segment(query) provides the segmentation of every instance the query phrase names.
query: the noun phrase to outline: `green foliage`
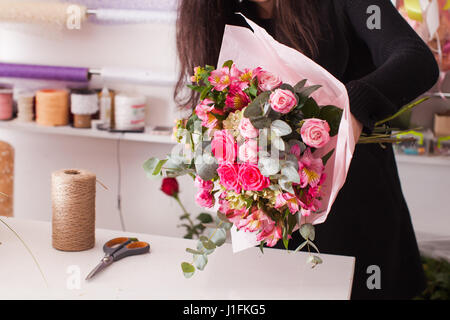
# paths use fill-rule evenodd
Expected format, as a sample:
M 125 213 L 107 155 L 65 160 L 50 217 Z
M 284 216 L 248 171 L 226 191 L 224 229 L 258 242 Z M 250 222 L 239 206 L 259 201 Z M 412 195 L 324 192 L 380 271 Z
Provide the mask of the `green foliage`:
M 320 111 L 319 118 L 327 121 L 330 127 L 330 136 L 334 136 L 338 134 L 340 124 L 343 112 L 343 110 L 335 106 L 329 105 L 321 107 Z
M 414 299 L 418 300 L 450 300 L 450 263 L 442 259 L 439 260 L 427 257 L 422 257 L 422 262 L 425 274 L 427 281 L 427 286 L 425 290 L 419 296 Z

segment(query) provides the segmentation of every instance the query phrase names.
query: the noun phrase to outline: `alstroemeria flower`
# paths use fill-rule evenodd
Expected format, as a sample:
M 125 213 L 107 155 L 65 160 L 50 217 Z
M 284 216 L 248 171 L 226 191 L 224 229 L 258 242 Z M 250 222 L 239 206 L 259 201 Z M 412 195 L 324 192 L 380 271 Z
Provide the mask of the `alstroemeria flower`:
M 274 247 L 277 243 L 282 237 L 282 230 L 281 226 L 275 226 L 273 223 L 272 225 L 268 225 L 264 228 L 262 232 L 257 235 L 257 241 L 265 241 L 265 244 L 270 247 Z
M 300 182 L 300 187 L 304 188 L 309 185 L 312 187 L 314 187 L 318 185 L 324 169 L 324 166 L 321 158 L 314 158 L 311 151 L 308 147 L 298 162 L 299 166 Z
M 269 225 L 274 224 L 276 223 L 268 217 L 263 210 L 254 207 L 251 212 L 245 219 L 241 219 L 239 223 L 236 227 L 239 229 L 242 229 L 247 232 L 254 232 L 262 230 L 264 228 Z
M 300 209 L 299 204 L 299 202 L 296 196 L 290 193 L 283 193 L 279 192 L 276 198 L 276 202 L 275 207 L 277 209 L 281 208 L 286 205 L 288 206 L 289 211 L 293 214 L 297 213 Z
M 215 128 L 218 122 L 217 118 L 211 113 L 215 111 L 216 111 L 214 104 L 214 101 L 213 101 L 209 99 L 204 99 L 201 103 L 196 106 L 195 111 L 196 114 L 202 122 L 202 126 L 203 126 L 209 129 Z
M 228 94 L 226 99 L 225 104 L 227 108 L 228 109 L 232 111 L 240 110 L 246 107 L 250 102 L 250 100 L 248 96 L 241 88 L 237 88 L 233 87 L 234 88 L 231 88 Z
M 230 69 L 228 67 L 224 67 L 222 68 L 217 70 L 211 71 L 211 75 L 208 79 L 209 81 L 216 91 L 222 91 L 226 89 L 231 83 L 232 81 L 230 73 Z

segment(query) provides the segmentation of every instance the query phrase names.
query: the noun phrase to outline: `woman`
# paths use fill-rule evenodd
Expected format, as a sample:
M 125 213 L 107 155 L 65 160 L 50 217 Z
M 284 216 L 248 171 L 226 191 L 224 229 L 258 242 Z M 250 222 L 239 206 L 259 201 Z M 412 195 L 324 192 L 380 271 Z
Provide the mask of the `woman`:
M 239 11 L 265 28 L 275 39 L 308 55 L 346 85 L 350 100 L 351 113 L 363 124 L 365 132 L 371 132 L 375 122 L 394 113 L 401 107 L 429 89 L 437 80 L 439 71 L 433 55 L 428 48 L 398 13 L 389 0 L 243 0 L 191 0 L 181 2 L 177 27 L 177 44 L 182 70 L 175 95 L 180 104 L 190 103 L 195 105 L 197 97 L 193 95 L 183 96 L 185 80 L 195 66 L 208 64 L 216 66 L 225 24 L 246 25 L 245 21 L 234 12 Z M 352 299 L 411 299 L 423 290 L 425 282 L 417 245 L 409 213 L 402 193 L 392 146 L 357 145 L 346 183 L 335 202 L 327 221 L 316 228 L 316 242 L 323 253 L 352 256 L 357 257 L 352 294 Z M 294 248 L 301 242 L 296 232 L 291 244 Z M 381 287 L 377 282 L 378 275 Z

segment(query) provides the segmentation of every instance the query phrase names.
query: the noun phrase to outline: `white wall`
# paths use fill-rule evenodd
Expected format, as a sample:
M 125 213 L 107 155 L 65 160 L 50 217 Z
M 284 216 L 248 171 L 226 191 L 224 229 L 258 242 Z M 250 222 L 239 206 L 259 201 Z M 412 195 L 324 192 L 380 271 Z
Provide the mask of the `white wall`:
M 151 68 L 156 71 L 176 73 L 175 26 L 163 25 L 112 26 L 86 25 L 81 31 L 69 31 L 52 33 L 36 30 L 27 35 L 10 30 L 0 30 L 0 61 L 42 64 L 95 67 L 110 66 Z M 107 192 L 98 186 L 97 207 L 97 226 L 102 228 L 121 229 L 116 204 L 118 171 L 116 159 L 117 142 L 109 140 L 16 132 L 0 129 L 0 139 L 11 143 L 16 150 L 15 191 L 15 215 L 19 217 L 47 220 L 51 219 L 50 192 L 50 176 L 52 171 L 64 168 L 85 168 L 95 172 L 100 180 L 110 188 Z M 180 210 L 174 202 L 159 191 L 159 181 L 149 181 L 141 168 L 143 162 L 150 156 L 162 156 L 171 149 L 168 145 L 122 141 L 120 155 L 122 166 L 122 204 L 127 229 L 131 231 L 177 236 L 184 232 L 176 227 Z M 450 219 L 447 196 L 450 185 L 450 166 L 439 167 L 399 163 L 399 167 L 404 192 L 412 213 L 414 225 L 420 231 L 450 234 Z M 153 125 L 171 125 L 175 117 L 171 88 L 147 87 L 122 84 L 113 86 L 114 89 L 141 92 L 150 96 L 150 109 L 147 122 Z M 182 178 L 182 198 L 190 210 L 200 212 L 193 202 L 194 191 L 191 181 Z M 92 85 L 102 85 L 96 79 Z
M 175 73 L 177 64 L 174 35 L 175 29 L 173 25 L 153 25 L 105 26 L 88 24 L 78 31 L 60 31 L 48 33 L 48 28 L 41 30 L 34 29 L 27 33 L 17 32 L 12 28 L 0 29 L 0 61 L 7 62 L 88 67 L 97 68 L 107 66 L 148 68 L 160 72 Z M 8 142 L 13 145 L 16 151 L 15 176 L 15 216 L 20 217 L 47 220 L 51 219 L 50 184 L 51 172 L 63 168 L 86 168 L 96 173 L 99 180 L 109 187 L 109 192 L 98 186 L 97 191 L 97 226 L 103 228 L 120 229 L 120 223 L 117 207 L 117 191 L 118 170 L 116 158 L 117 154 L 117 141 L 109 140 L 16 132 L 0 129 L 0 139 Z M 122 206 L 127 230 L 133 231 L 178 236 L 184 232 L 176 227 L 180 210 L 175 202 L 159 191 L 160 181 L 147 180 L 142 168 L 143 162 L 151 156 L 163 156 L 171 150 L 169 145 L 122 141 L 120 155 L 122 167 Z M 149 96 L 148 124 L 153 125 L 172 125 L 175 117 L 175 109 L 172 99 L 172 88 L 162 87 L 147 87 L 125 84 L 111 85 L 112 89 L 143 93 Z M 182 178 L 181 197 L 189 208 L 196 212 L 200 210 L 193 203 L 193 193 L 192 182 Z M 18 81 L 19 85 L 37 85 L 41 87 L 61 84 L 37 81 Z M 102 86 L 98 79 L 93 79 L 92 86 Z M 8 79 L 0 79 L 1 83 Z

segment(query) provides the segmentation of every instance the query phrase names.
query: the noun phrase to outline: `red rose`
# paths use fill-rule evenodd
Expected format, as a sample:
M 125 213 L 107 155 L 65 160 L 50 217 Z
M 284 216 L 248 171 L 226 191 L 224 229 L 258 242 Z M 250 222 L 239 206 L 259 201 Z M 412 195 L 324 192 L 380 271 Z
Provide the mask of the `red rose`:
M 174 178 L 164 178 L 162 182 L 161 189 L 162 193 L 163 192 L 167 195 L 172 197 L 176 197 L 178 195 L 179 191 L 179 185 L 176 179 Z

